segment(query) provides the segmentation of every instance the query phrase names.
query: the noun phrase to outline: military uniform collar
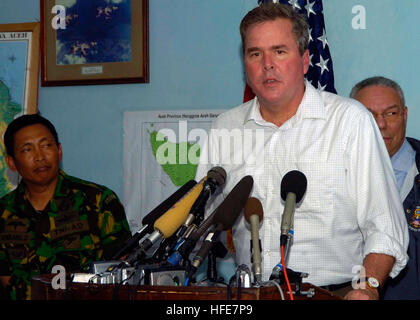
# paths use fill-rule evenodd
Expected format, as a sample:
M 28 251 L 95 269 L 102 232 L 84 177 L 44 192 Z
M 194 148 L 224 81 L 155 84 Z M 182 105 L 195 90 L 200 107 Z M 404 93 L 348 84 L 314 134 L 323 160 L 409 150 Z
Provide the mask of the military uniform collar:
M 69 186 L 68 184 L 68 180 L 66 179 L 67 175 L 62 169 L 59 169 L 59 173 L 57 183 L 54 194 L 54 198 L 57 197 L 67 197 L 71 191 Z

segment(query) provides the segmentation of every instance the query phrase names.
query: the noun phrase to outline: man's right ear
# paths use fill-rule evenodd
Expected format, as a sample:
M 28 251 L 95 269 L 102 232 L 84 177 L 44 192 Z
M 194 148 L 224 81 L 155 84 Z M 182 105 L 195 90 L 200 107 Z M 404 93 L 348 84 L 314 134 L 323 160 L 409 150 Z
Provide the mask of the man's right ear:
M 6 163 L 10 169 L 11 170 L 14 172 L 18 171 L 17 170 L 15 163 L 15 162 L 12 156 L 8 155 L 6 155 L 5 159 Z

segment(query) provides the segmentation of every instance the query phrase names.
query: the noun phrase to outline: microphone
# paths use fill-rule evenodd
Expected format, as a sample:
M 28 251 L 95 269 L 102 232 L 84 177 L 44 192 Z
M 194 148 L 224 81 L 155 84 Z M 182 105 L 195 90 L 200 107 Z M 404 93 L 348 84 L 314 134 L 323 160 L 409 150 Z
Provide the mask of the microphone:
M 168 259 L 167 262 L 174 266 L 180 265 L 182 260 L 187 258 L 188 256 L 194 248 L 196 243 L 204 233 L 213 223 L 215 215 L 217 211 L 216 209 L 212 214 L 208 216 L 197 230 L 189 229 L 185 232 L 184 236 L 178 241 L 174 249 L 175 250 Z M 191 230 L 191 232 L 188 231 Z
M 183 235 L 185 231 L 195 220 L 199 220 L 200 223 L 203 218 L 204 212 L 204 208 L 210 196 L 214 194 L 217 189 L 224 185 L 226 178 L 226 171 L 221 167 L 214 167 L 207 172 L 207 178 L 203 185 L 203 189 L 197 199 L 194 203 L 188 216 L 183 225 L 179 235 Z M 198 222 L 194 224 L 199 224 Z
M 281 197 L 285 202 L 285 204 L 281 222 L 281 230 L 280 245 L 286 245 L 287 240 L 289 233 L 292 228 L 293 224 L 293 220 L 295 205 L 300 202 L 304 195 L 306 191 L 307 185 L 307 181 L 306 177 L 301 171 L 294 170 L 287 173 L 283 178 L 281 182 Z
M 253 186 L 253 180 L 252 176 L 246 176 L 240 180 L 226 197 L 222 203 L 210 214 L 196 230 L 192 231 L 183 237 L 178 243 L 176 247 L 176 251 L 169 257 L 168 262 L 172 265 L 179 265 L 182 259 L 187 259 L 189 255 L 194 248 L 196 243 L 207 230 L 212 226 L 215 221 L 220 221 L 222 220 L 221 216 L 225 215 L 235 209 L 239 211 L 242 209 L 250 193 Z M 239 210 L 235 206 L 240 207 Z
M 204 217 L 204 209 L 207 202 L 217 189 L 224 185 L 226 178 L 226 171 L 221 167 L 214 167 L 208 171 L 206 180 L 203 185 L 203 189 L 198 197 L 195 201 L 186 219 L 183 224 L 172 237 L 163 240 L 160 246 L 156 251 L 153 257 L 156 260 L 163 260 L 168 258 L 168 257 L 173 251 L 180 239 L 185 235 L 195 230 L 202 221 Z
M 231 191 L 223 203 L 218 207 L 217 212 L 214 217 L 214 222 L 201 247 L 192 262 L 191 268 L 188 274 L 188 279 L 192 276 L 208 255 L 210 250 L 215 242 L 217 241 L 222 231 L 230 229 L 234 224 L 246 203 L 253 185 L 253 180 L 252 176 L 245 176 L 237 185 L 242 182 L 248 187 L 246 191 L 241 188 L 235 186 L 234 190 Z
M 155 221 L 167 211 L 189 191 L 192 187 L 196 185 L 196 180 L 190 180 L 181 187 L 164 201 L 155 208 L 148 214 L 142 219 L 142 223 L 143 227 L 134 234 L 130 239 L 112 258 L 112 260 L 117 260 L 125 254 L 133 249 L 144 236 L 153 232 L 153 225 Z
M 154 226 L 154 230 L 151 235 L 142 242 L 137 250 L 128 258 L 127 262 L 131 265 L 134 261 L 144 257 L 147 250 L 151 248 L 159 239 L 169 237 L 179 228 L 186 218 L 194 202 L 202 190 L 206 176 L 178 201 L 164 214 L 155 221 Z
M 261 202 L 257 198 L 251 197 L 247 201 L 245 205 L 244 212 L 244 216 L 246 220 L 251 226 L 251 261 L 253 265 L 254 276 L 258 284 L 262 281 L 262 272 L 261 261 L 262 263 L 261 254 L 261 243 L 259 237 L 259 227 L 260 223 L 263 219 L 263 208 Z
M 291 234 L 293 234 L 293 218 L 295 205 L 301 201 L 306 191 L 307 185 L 307 181 L 306 177 L 301 171 L 294 170 L 287 173 L 283 178 L 281 182 L 281 197 L 285 202 L 281 225 L 280 247 L 285 247 L 284 261 L 283 262 L 286 266 L 286 256 L 287 250 L 286 245 Z M 273 269 L 269 280 L 277 278 L 283 271 L 282 261 L 280 261 Z

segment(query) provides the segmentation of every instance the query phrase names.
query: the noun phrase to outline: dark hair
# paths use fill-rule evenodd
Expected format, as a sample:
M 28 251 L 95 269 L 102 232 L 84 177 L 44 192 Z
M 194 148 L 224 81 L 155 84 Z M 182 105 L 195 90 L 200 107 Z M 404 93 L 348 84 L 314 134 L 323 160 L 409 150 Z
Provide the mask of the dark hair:
M 21 129 L 31 125 L 37 124 L 41 124 L 45 126 L 51 133 L 58 147 L 59 143 L 58 136 L 56 130 L 54 126 L 50 121 L 38 114 L 29 114 L 27 115 L 23 115 L 13 120 L 8 126 L 4 134 L 4 143 L 6 151 L 9 156 L 14 157 L 14 135 Z
M 277 19 L 287 19 L 291 21 L 292 25 L 292 32 L 294 36 L 301 55 L 308 49 L 309 39 L 309 27 L 305 16 L 295 11 L 292 6 L 276 3 L 267 3 L 259 6 L 248 12 L 242 20 L 240 26 L 240 32 L 242 41 L 243 51 L 245 50 L 246 33 L 249 27 L 253 25 L 269 21 L 273 21 Z

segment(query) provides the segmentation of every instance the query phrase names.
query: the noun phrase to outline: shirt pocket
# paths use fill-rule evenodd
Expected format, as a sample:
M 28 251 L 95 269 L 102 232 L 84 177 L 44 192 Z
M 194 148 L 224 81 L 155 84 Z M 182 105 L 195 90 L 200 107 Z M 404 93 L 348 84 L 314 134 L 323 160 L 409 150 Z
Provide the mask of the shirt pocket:
M 306 192 L 298 207 L 301 214 L 310 215 L 321 218 L 326 214 L 331 214 L 333 210 L 334 173 L 332 172 L 334 167 L 328 164 L 328 162 L 316 161 L 308 160 L 310 161 L 303 160 L 305 161 L 297 161 L 297 170 L 301 171 L 306 176 L 307 182 L 307 187 Z

